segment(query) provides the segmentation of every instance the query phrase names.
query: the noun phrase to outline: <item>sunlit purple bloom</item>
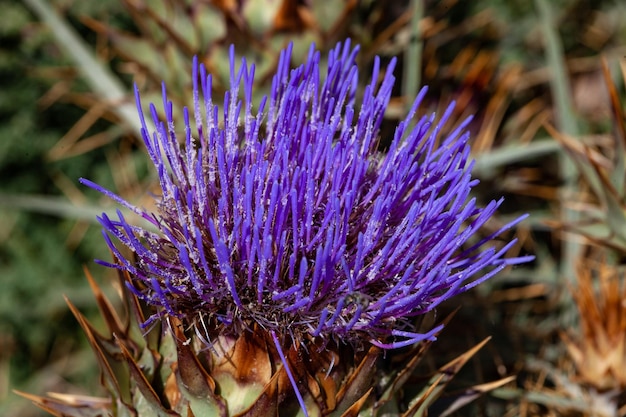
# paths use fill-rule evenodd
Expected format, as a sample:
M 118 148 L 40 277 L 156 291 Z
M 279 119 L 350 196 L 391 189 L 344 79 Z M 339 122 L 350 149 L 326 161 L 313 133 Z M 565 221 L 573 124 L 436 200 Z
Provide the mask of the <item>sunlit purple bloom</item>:
M 282 52 L 269 96 L 253 104 L 254 66 L 243 61 L 238 71 L 231 48 L 231 87 L 220 106 L 211 97 L 212 77 L 194 61 L 194 109 L 183 108 L 184 131 L 175 129 L 172 103 L 167 100 L 163 85 L 165 121 L 161 121 L 153 104 L 149 110 L 157 131 L 151 132 L 144 119 L 138 91 L 136 95 L 146 149 L 158 172 L 162 192 L 156 213 L 145 212 L 88 180 L 81 180 L 137 213 L 158 229 L 153 231 L 132 225 L 118 212 L 118 220 L 103 214 L 100 219 L 108 244 L 120 262 L 112 266 L 129 272 L 133 279 L 132 291 L 159 310 L 151 320 L 169 315 L 189 318 L 201 315 L 227 333 L 237 334 L 257 324 L 272 333 L 294 338 L 340 339 L 349 342 L 366 341 L 383 348 L 398 348 L 431 337 L 438 328 L 424 334 L 414 331 L 412 318 L 428 312 L 444 301 L 492 277 L 507 266 L 529 261 L 531 257 L 504 258 L 515 241 L 495 247 L 491 242 L 522 219 L 511 222 L 492 235 L 481 239 L 476 232 L 492 217 L 502 200 L 479 207 L 469 193 L 478 181 L 471 177 L 472 164 L 465 121 L 449 135 L 438 134 L 451 114 L 452 106 L 441 116 L 415 117 L 426 90 L 421 90 L 406 119 L 397 126 L 390 148 L 379 152 L 379 129 L 392 92 L 394 59 L 382 77 L 378 58 L 375 62 L 370 81 L 357 101 L 358 75 L 355 59 L 358 50 L 345 41 L 328 54 L 328 70 L 321 69 L 319 52 L 311 48 L 306 63 L 291 70 L 291 46 Z M 134 252 L 135 259 L 124 259 L 110 236 Z

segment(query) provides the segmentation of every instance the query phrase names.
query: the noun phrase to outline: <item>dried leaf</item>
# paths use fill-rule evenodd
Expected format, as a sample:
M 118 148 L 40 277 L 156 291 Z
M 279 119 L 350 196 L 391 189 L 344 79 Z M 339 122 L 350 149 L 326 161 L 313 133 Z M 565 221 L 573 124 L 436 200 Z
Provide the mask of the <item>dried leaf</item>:
M 448 395 L 444 398 L 437 399 L 433 405 L 429 408 L 429 413 L 443 417 L 448 416 L 468 404 L 474 401 L 481 396 L 487 393 L 503 386 L 515 380 L 516 376 L 510 376 L 496 381 L 478 385 L 465 389 L 459 393 Z
M 30 394 L 16 390 L 14 392 L 23 397 L 32 401 L 38 407 L 54 416 L 61 417 L 102 417 L 110 414 L 111 410 L 111 401 L 107 399 L 92 397 L 73 395 L 68 395 L 53 393 L 48 393 L 50 398 L 43 397 Z
M 414 398 L 410 403 L 409 410 L 402 416 L 424 416 L 429 408 L 437 398 L 439 398 L 448 384 L 460 370 L 475 354 L 479 350 L 490 340 L 490 336 L 472 348 L 447 364 L 440 368 L 438 372 L 430 379 L 425 389 Z

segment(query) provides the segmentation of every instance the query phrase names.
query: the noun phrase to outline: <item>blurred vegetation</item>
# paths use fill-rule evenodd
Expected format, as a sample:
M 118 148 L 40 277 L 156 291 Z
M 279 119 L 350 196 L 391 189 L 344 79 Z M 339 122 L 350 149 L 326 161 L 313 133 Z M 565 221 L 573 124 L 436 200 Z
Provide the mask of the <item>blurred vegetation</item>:
M 65 293 L 81 310 L 98 321 L 82 268 L 85 264 L 105 283 L 112 273 L 93 265 L 93 258 L 108 258 L 94 215 L 115 206 L 97 194 L 78 186 L 78 177 L 86 177 L 140 204 L 150 205 L 149 191 L 154 179 L 137 138 L 131 93 L 132 82 L 138 83 L 145 103 L 160 100 L 160 82 L 165 79 L 171 100 L 189 104 L 191 56 L 197 55 L 217 75 L 216 90 L 227 86 L 227 45 L 236 44 L 238 54 L 258 63 L 258 92 L 264 91 L 280 50 L 289 41 L 294 41 L 297 55 L 303 55 L 312 40 L 325 49 L 348 36 L 362 45 L 362 67 L 365 72 L 375 55 L 400 57 L 395 96 L 389 108 L 384 133 L 390 131 L 421 84 L 430 85 L 429 110 L 444 108 L 450 100 L 457 100 L 456 120 L 475 113 L 472 129 L 477 176 L 482 180 L 477 197 L 482 201 L 506 195 L 501 221 L 528 212 L 532 216 L 517 233 L 521 243 L 519 251 L 537 254 L 533 267 L 512 270 L 444 306 L 441 313 L 463 306 L 430 351 L 432 369 L 489 336 L 494 336 L 455 382 L 465 387 L 516 374 L 516 380 L 481 400 L 464 415 L 590 415 L 592 407 L 624 407 L 622 379 L 596 386 L 576 352 L 592 352 L 594 332 L 577 332 L 578 318 L 591 305 L 571 296 L 579 284 L 593 296 L 595 275 L 624 280 L 620 265 L 626 253 L 624 139 L 626 5 L 617 0 L 535 0 L 426 1 L 415 10 L 418 1 L 377 2 L 372 0 L 294 1 L 294 8 L 269 7 L 281 3 L 258 0 L 235 1 L 75 1 L 0 0 L 0 216 L 0 415 L 33 416 L 39 412 L 11 392 L 13 388 L 41 394 L 49 390 L 98 394 L 96 365 L 62 297 Z M 63 27 L 69 28 L 95 61 L 77 61 L 78 48 L 56 38 Z M 60 17 L 60 25 L 46 24 L 37 3 L 46 5 Z M 626 362 L 626 352 L 615 353 L 625 362 L 612 363 L 607 372 Z M 606 346 L 625 341 L 621 333 Z M 611 315 L 598 306 L 600 320 Z M 576 282 L 581 270 L 586 281 Z M 608 272 L 596 266 L 606 262 Z

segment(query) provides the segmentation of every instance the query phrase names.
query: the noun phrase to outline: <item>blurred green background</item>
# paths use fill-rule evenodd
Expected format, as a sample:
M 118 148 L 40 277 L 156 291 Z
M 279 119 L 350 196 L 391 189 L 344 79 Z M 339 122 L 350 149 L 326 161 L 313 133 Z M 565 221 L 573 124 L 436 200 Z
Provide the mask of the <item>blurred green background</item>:
M 228 44 L 236 44 L 237 53 L 257 63 L 258 92 L 264 92 L 279 51 L 289 40 L 295 42 L 296 56 L 302 56 L 312 40 L 325 50 L 348 36 L 362 45 L 361 68 L 367 71 L 374 55 L 399 57 L 398 81 L 383 132 L 389 133 L 422 83 L 430 86 L 427 110 L 440 109 L 453 99 L 459 103 L 454 119 L 476 114 L 472 128 L 479 201 L 506 196 L 500 222 L 526 212 L 532 215 L 517 232 L 521 253 L 535 253 L 538 259 L 531 267 L 511 270 L 441 309 L 463 306 L 431 355 L 435 367 L 489 335 L 495 336 L 458 384 L 467 386 L 514 374 L 518 379 L 480 402 L 465 415 L 556 415 L 586 415 L 586 404 L 572 400 L 575 390 L 554 375 L 575 381 L 581 370 L 563 358 L 566 347 L 559 334 L 580 325 L 570 290 L 576 283 L 576 265 L 592 251 L 606 250 L 606 259 L 618 266 L 625 255 L 623 146 L 624 84 L 626 61 L 626 3 L 619 1 L 566 0 L 533 2 L 524 0 L 432 1 L 214 1 L 156 0 L 152 1 L 0 0 L 0 341 L 0 416 L 42 416 L 28 401 L 12 393 L 12 388 L 41 395 L 48 391 L 100 394 L 96 365 L 85 340 L 64 301 L 64 294 L 98 324 L 97 313 L 82 269 L 85 264 L 112 294 L 112 272 L 95 265 L 92 259 L 110 256 L 94 217 L 102 211 L 116 209 L 111 202 L 77 184 L 80 177 L 88 178 L 139 204 L 150 204 L 149 192 L 154 178 L 136 134 L 131 85 L 136 81 L 146 102 L 160 102 L 160 80 L 166 80 L 172 101 L 189 104 L 191 56 L 198 55 L 217 76 L 218 93 L 226 84 Z

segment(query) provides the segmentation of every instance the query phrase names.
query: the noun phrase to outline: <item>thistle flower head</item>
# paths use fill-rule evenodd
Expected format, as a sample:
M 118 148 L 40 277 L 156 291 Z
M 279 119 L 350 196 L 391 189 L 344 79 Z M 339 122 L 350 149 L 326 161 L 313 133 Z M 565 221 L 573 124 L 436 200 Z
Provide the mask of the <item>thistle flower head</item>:
M 158 173 L 161 189 L 156 213 L 148 213 L 88 180 L 82 180 L 137 213 L 158 230 L 153 231 L 130 224 L 119 211 L 117 220 L 101 215 L 105 238 L 119 263 L 109 265 L 129 272 L 133 279 L 131 290 L 158 309 L 152 320 L 168 315 L 186 318 L 201 317 L 224 333 L 236 334 L 257 327 L 296 339 L 339 339 L 351 342 L 365 340 L 384 348 L 400 347 L 431 337 L 436 329 L 423 335 L 411 327 L 412 318 L 432 310 L 443 301 L 488 279 L 506 266 L 528 261 L 530 257 L 504 258 L 513 241 L 497 249 L 489 243 L 521 218 L 485 238 L 476 237 L 476 232 L 492 217 L 502 200 L 479 207 L 469 193 L 478 182 L 471 177 L 472 164 L 465 122 L 444 137 L 438 133 L 448 120 L 452 106 L 440 118 L 415 116 L 426 89 L 421 90 L 406 119 L 398 125 L 388 150 L 379 150 L 379 129 L 392 92 L 394 59 L 382 76 L 379 59 L 375 61 L 370 80 L 357 105 L 358 72 L 355 60 L 358 49 L 347 42 L 338 44 L 328 55 L 327 70 L 321 69 L 320 54 L 312 46 L 305 64 L 291 69 L 291 47 L 282 51 L 269 95 L 256 104 L 253 100 L 254 67 L 243 60 L 238 70 L 231 48 L 231 86 L 220 106 L 212 98 L 212 77 L 194 61 L 193 109 L 183 108 L 184 131 L 174 126 L 174 111 L 163 86 L 164 121 L 152 104 L 149 113 L 157 129 L 151 132 L 144 117 L 138 91 L 136 95 L 146 149 Z M 133 260 L 123 257 L 111 236 L 134 253 Z

